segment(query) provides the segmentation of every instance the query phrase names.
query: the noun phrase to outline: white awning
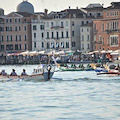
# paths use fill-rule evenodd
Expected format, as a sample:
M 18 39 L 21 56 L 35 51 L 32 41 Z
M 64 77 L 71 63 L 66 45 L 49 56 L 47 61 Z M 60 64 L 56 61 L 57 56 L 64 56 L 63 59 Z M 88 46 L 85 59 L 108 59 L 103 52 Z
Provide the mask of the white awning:
M 99 52 L 103 53 L 107 53 L 107 51 L 103 50 Z

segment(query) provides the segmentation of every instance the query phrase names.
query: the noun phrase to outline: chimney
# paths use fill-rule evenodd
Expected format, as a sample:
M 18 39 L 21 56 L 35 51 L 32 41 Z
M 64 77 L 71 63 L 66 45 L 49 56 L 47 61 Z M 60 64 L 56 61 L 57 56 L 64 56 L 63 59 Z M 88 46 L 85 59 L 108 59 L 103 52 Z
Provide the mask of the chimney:
M 47 16 L 47 14 L 48 10 L 46 9 L 44 9 L 45 16 Z
M 78 6 L 75 8 L 78 9 Z

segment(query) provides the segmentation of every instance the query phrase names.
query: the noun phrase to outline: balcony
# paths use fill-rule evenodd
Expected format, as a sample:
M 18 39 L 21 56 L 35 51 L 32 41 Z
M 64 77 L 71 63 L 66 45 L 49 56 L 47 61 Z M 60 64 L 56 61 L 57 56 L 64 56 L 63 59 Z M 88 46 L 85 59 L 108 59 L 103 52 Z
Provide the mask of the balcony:
M 62 26 L 55 26 L 51 27 L 51 29 L 56 29 L 65 28 Z
M 37 20 L 31 20 L 32 23 L 44 23 L 43 20 L 39 20 L 35 19 Z
M 93 44 L 97 44 L 97 41 L 93 41 Z
M 97 34 L 98 30 L 94 29 L 93 32 L 95 34 Z
M 102 44 L 102 41 L 99 41 L 96 43 L 101 44 Z
M 120 29 L 109 29 L 111 30 L 106 30 L 104 31 L 108 34 L 115 33 L 119 33 L 120 31 Z
M 54 37 L 55 40 L 60 40 L 60 37 Z

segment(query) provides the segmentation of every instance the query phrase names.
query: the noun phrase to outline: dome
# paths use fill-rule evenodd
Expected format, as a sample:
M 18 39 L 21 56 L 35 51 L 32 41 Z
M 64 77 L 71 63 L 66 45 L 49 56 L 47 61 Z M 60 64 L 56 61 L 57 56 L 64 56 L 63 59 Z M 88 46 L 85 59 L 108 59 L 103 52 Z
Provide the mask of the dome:
M 27 1 L 24 1 L 20 3 L 17 7 L 17 12 L 27 12 L 33 14 L 34 12 L 34 8 L 32 4 Z

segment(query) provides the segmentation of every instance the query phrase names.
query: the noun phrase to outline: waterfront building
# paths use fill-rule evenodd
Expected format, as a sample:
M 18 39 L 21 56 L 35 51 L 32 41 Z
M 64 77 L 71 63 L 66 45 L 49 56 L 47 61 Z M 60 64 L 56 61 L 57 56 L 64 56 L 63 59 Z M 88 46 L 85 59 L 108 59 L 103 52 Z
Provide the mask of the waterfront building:
M 87 15 L 87 16 L 97 18 L 101 16 L 103 16 L 103 9 L 104 11 L 103 5 L 102 5 L 98 3 L 96 4 L 90 4 L 85 8 L 81 8 L 81 10 L 85 12 Z
M 93 44 L 92 43 L 93 39 L 93 35 L 92 32 L 93 34 L 92 27 L 93 29 L 92 24 L 93 23 L 89 23 L 89 24 L 82 25 L 80 28 L 80 36 L 81 44 L 80 42 L 81 47 L 81 51 L 84 53 L 87 53 L 93 50 Z
M 86 24 L 92 22 L 92 18 L 87 16 L 88 15 L 79 9 L 78 8 L 74 9 L 71 9 L 69 6 L 69 9 L 66 9 L 62 11 L 58 12 L 51 12 L 47 17 L 45 20 L 45 35 L 46 49 L 66 50 L 73 50 L 73 51 L 77 50 L 81 50 L 80 39 L 80 26 L 84 24 Z
M 32 48 L 32 44 L 31 46 L 32 41 L 31 36 L 31 23 L 30 25 L 31 19 L 31 15 L 30 13 L 22 12 L 14 12 L 10 13 L 3 18 L 5 23 L 1 24 L 1 52 L 5 53 L 3 54 L 10 52 L 19 52 L 29 50 L 33 49 Z
M 45 38 L 44 39 L 45 35 L 44 37 L 45 31 L 45 21 L 43 20 L 44 14 L 45 13 L 40 12 L 42 13 L 34 13 L 35 16 L 36 14 L 36 18 L 32 19 L 31 23 L 32 37 L 32 49 L 33 51 L 44 50 L 45 49 L 44 46 L 45 42 L 44 44 Z
M 0 14 L 5 16 L 2 16 L 3 20 L 2 24 L 0 24 L 1 28 L 0 37 L 0 44 L 1 54 L 4 55 L 5 55 L 10 52 L 14 53 L 15 52 L 20 52 L 28 50 L 32 50 L 32 43 L 31 26 L 31 18 L 32 20 L 35 16 L 36 15 L 32 14 L 34 11 L 33 5 L 26 1 L 22 1 L 17 7 L 17 12 L 12 12 L 6 15 L 2 14 L 5 12 L 2 10 L 1 10 Z
M 92 21 L 92 17 L 88 17 L 86 13 L 85 13 L 79 9 L 78 8 L 74 9 L 70 9 L 70 6 L 69 9 L 65 9 L 65 10 L 58 12 L 51 11 L 48 15 L 47 10 L 45 10 L 44 15 L 44 16 L 43 20 L 38 20 L 38 22 L 36 23 L 32 23 L 32 35 L 35 37 L 32 37 L 32 42 L 36 44 L 33 45 L 33 50 L 42 50 L 44 49 L 48 51 L 51 50 L 78 50 L 82 49 L 80 47 L 80 26 L 84 24 L 91 23 Z M 34 30 L 33 25 L 37 27 L 35 28 L 39 30 L 38 31 Z M 40 26 L 44 26 L 44 29 L 40 30 Z M 37 42 L 37 41 L 39 41 L 38 45 Z M 36 43 L 35 43 L 35 39 L 36 39 Z
M 93 51 L 93 28 L 92 23 L 88 24 L 85 24 L 80 27 L 80 40 L 81 50 L 82 52 L 86 52 Z M 103 16 L 103 11 L 104 9 L 102 5 L 100 4 L 90 4 L 85 8 L 81 8 L 82 11 L 86 13 L 88 17 L 92 18 L 92 22 L 95 18 L 96 19 Z
M 112 1 L 111 6 L 110 6 L 105 9 L 104 9 L 103 13 L 103 17 L 95 20 L 93 22 L 93 27 L 94 43 L 94 50 L 100 50 L 98 51 L 107 50 L 115 50 L 120 48 L 120 33 L 119 35 L 120 31 L 120 2 L 113 2 Z

